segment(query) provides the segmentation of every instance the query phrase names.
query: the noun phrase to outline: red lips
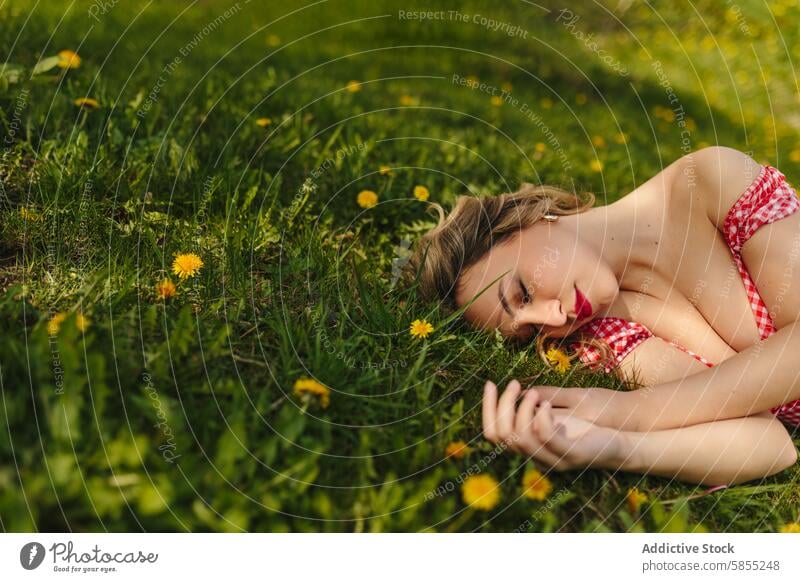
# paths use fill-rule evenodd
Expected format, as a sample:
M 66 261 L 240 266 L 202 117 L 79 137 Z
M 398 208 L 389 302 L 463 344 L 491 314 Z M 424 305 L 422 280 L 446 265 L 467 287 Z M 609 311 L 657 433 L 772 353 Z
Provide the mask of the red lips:
M 592 315 L 593 311 L 591 304 L 586 298 L 579 290 L 575 285 L 576 297 L 575 311 L 578 319 L 582 319 L 588 317 Z

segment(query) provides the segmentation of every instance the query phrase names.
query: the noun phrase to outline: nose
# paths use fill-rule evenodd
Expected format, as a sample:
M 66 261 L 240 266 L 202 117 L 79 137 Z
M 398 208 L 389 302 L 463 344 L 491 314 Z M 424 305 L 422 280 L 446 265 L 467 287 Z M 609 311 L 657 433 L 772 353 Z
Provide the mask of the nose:
M 530 304 L 519 306 L 515 316 L 514 326 L 519 327 L 530 324 L 541 326 L 559 327 L 565 325 L 568 319 L 567 314 L 563 307 L 562 303 L 558 298 L 547 300 L 542 300 L 534 299 L 534 303 Z

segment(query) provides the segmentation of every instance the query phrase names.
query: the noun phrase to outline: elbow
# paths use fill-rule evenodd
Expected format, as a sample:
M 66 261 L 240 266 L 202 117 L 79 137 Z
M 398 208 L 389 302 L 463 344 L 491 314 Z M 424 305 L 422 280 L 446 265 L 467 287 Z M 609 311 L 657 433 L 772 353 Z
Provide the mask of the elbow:
M 789 440 L 776 464 L 778 468 L 775 472 L 779 472 L 795 465 L 798 460 L 798 452 L 792 441 Z
M 774 426 L 780 427 L 781 448 L 778 455 L 776 455 L 775 462 L 770 473 L 770 475 L 784 470 L 796 464 L 798 460 L 798 453 L 791 436 L 787 430 L 779 420 L 773 419 Z
M 711 471 L 695 482 L 701 485 L 710 486 L 724 485 L 732 486 L 763 479 L 781 472 L 793 466 L 798 460 L 798 452 L 787 432 L 782 428 L 786 436 L 779 450 L 775 447 L 765 449 L 770 452 L 776 451 L 767 458 L 762 456 L 761 460 L 747 466 L 743 465 L 733 470 L 724 470 L 720 472 Z
M 798 453 L 791 439 L 787 439 L 788 442 L 784 445 L 779 454 L 775 456 L 772 464 L 764 471 L 758 475 L 747 476 L 743 475 L 736 475 L 728 485 L 736 485 L 757 479 L 760 479 L 777 474 L 795 465 L 798 459 Z

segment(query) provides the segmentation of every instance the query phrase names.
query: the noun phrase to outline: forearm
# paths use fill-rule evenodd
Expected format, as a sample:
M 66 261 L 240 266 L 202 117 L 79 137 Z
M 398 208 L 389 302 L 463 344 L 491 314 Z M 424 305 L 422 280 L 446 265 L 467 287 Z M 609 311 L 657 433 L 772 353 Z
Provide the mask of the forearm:
M 676 478 L 683 481 L 705 485 L 737 484 L 776 473 L 794 464 L 797 459 L 797 451 L 788 433 L 781 423 L 768 412 L 748 417 L 716 421 L 687 427 L 649 432 L 622 432 L 621 456 L 618 468 L 625 471 Z
M 800 324 L 794 323 L 779 330 L 768 338 L 713 367 L 680 379 L 634 391 L 626 395 L 628 406 L 620 427 L 627 430 L 647 431 L 685 426 L 717 420 L 742 418 L 800 398 L 800 371 L 786 359 L 800 354 Z

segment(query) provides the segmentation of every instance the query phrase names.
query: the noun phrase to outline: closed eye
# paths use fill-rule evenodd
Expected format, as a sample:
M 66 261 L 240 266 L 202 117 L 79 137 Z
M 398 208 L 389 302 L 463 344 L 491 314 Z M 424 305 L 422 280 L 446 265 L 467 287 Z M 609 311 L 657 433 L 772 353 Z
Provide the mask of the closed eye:
M 531 299 L 528 291 L 521 279 L 519 281 L 520 287 L 522 291 L 522 300 L 523 304 L 529 303 Z

